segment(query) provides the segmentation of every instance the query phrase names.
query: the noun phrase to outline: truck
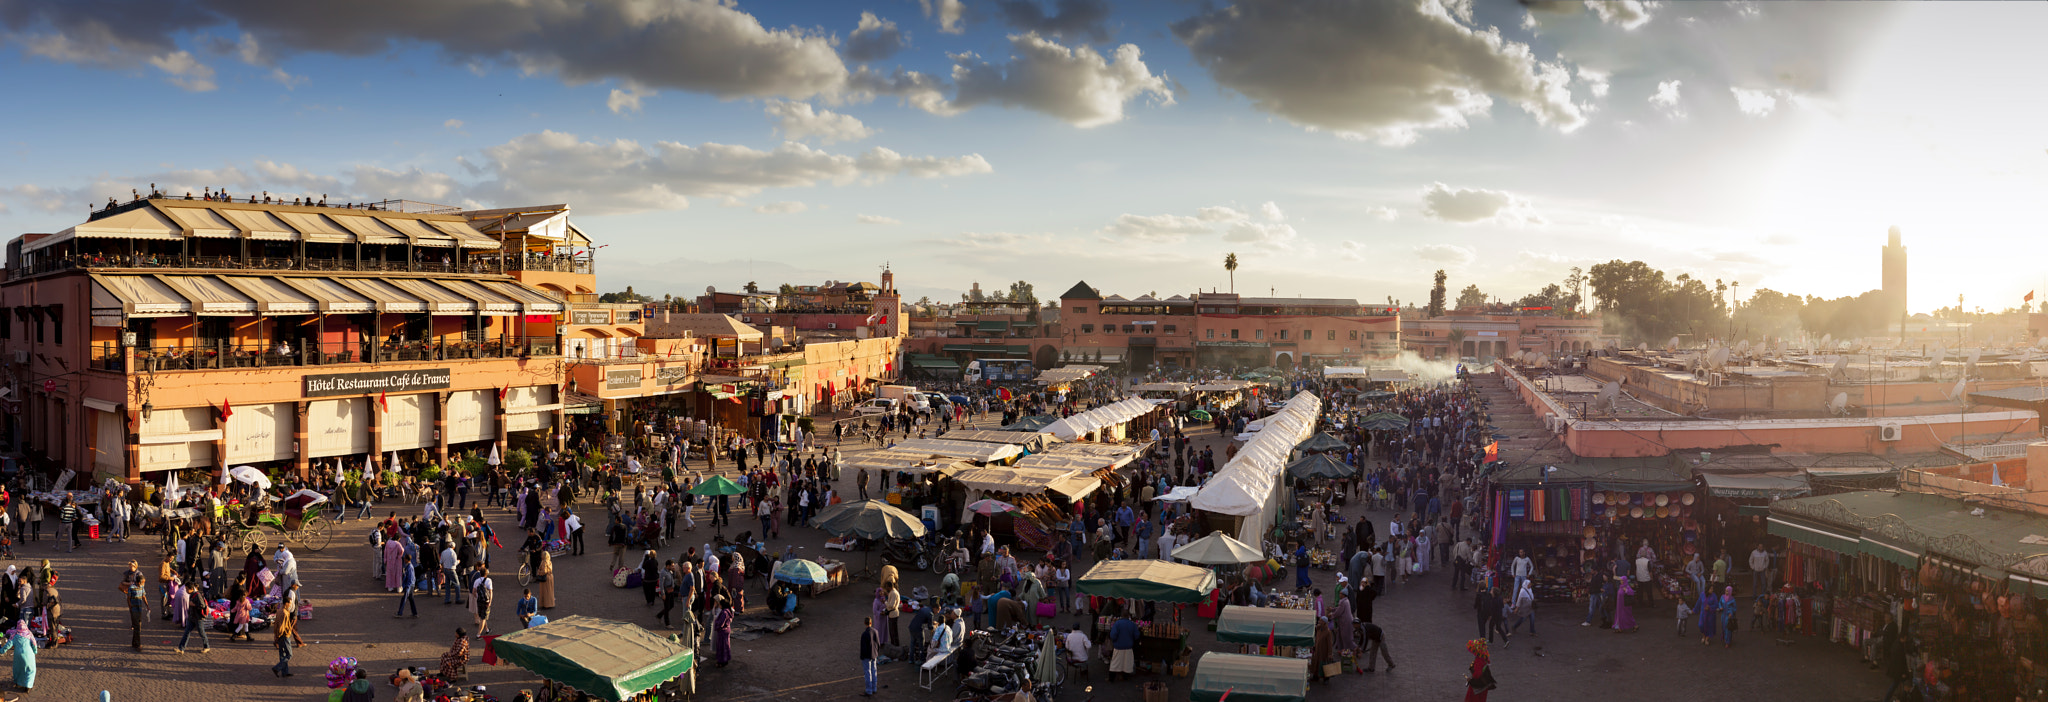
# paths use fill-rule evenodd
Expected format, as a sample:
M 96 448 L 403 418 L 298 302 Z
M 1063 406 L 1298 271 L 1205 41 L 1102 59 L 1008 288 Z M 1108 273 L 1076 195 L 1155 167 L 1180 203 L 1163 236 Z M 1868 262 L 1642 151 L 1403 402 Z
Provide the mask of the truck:
M 972 384 L 986 381 L 995 382 L 1023 382 L 1036 377 L 1036 371 L 1031 362 L 1025 359 L 983 359 L 969 362 L 963 374 L 963 381 Z
M 921 395 L 921 390 L 914 386 L 900 385 L 882 385 L 876 391 L 876 398 L 897 400 L 909 406 L 913 411 L 922 412 L 928 412 L 931 408 Z

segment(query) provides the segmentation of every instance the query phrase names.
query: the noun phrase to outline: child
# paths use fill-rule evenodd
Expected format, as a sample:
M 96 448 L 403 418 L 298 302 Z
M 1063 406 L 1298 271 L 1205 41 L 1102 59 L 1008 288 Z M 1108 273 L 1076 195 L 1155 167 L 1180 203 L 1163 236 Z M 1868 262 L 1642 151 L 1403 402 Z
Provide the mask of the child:
M 1687 634 L 1687 628 L 1693 611 L 1685 600 L 1679 599 L 1676 605 L 1676 632 L 1678 636 L 1682 637 Z

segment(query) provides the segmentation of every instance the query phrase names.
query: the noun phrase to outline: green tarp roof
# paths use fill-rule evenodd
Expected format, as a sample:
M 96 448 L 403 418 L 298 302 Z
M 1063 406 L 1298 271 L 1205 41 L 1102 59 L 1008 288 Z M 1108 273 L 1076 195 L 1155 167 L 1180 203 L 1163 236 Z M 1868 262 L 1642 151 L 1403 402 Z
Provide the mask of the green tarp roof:
M 1010 327 L 1010 323 L 1006 320 L 983 320 L 977 322 L 976 326 L 978 331 L 987 332 L 1006 332 Z
M 1191 682 L 1190 699 L 1194 702 L 1219 702 L 1227 694 L 1230 702 L 1306 702 L 1308 682 L 1308 661 L 1303 659 L 1207 652 L 1197 661 Z
M 1217 641 L 1228 643 L 1265 645 L 1270 636 L 1276 646 L 1312 646 L 1314 642 L 1315 616 L 1313 610 L 1236 606 L 1226 606 L 1216 620 Z
M 1550 487 L 1567 487 L 1588 486 L 1598 490 L 1645 492 L 1684 490 L 1694 487 L 1691 466 L 1675 456 L 1634 458 L 1581 458 L 1569 463 L 1543 463 L 1531 462 L 1497 473 L 1494 479 L 1502 485 L 1524 488 L 1546 485 Z
M 2048 561 L 2048 516 L 2006 510 L 1942 495 L 1874 490 L 1781 500 L 1771 504 L 1771 532 L 1776 533 L 1795 525 L 1809 527 L 1806 532 L 1825 530 L 1854 535 L 1855 539 L 1817 537 L 1822 543 L 1799 539 L 1844 553 L 1864 553 L 1910 567 L 1917 565 L 1920 558 L 1932 554 L 1980 567 L 1980 573 L 1991 577 L 1997 573 L 2015 569 L 2036 577 L 2048 576 L 2048 568 L 2035 563 Z
M 694 663 L 694 650 L 629 623 L 582 616 L 570 616 L 535 627 L 500 636 L 492 644 L 495 655 L 509 663 L 609 702 L 621 702 L 689 671 Z
M 1217 578 L 1213 570 L 1160 560 L 1100 561 L 1076 581 L 1077 588 L 1081 593 L 1102 597 L 1114 597 L 1187 604 L 1199 603 L 1217 587 Z

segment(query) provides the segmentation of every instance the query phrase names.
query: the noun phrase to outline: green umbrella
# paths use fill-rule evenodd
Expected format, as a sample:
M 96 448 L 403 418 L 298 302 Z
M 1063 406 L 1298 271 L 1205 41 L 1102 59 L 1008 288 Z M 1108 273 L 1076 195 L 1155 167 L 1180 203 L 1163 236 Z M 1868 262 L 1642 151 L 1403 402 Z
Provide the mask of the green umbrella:
M 828 582 L 829 576 L 825 568 L 813 561 L 802 559 L 796 559 L 784 562 L 775 569 L 773 579 L 800 585 L 810 585 Z
M 1212 421 L 1213 418 L 1211 414 L 1204 410 L 1196 409 L 1187 414 L 1187 418 L 1199 421 Z
M 1355 468 L 1332 458 L 1326 452 L 1310 455 L 1285 467 L 1289 475 L 1296 478 L 1343 478 L 1352 476 L 1357 472 Z
M 833 535 L 849 534 L 868 539 L 890 539 L 922 536 L 927 530 L 921 518 L 878 500 L 843 503 L 826 508 L 812 519 L 812 526 Z
M 737 495 L 744 494 L 747 490 L 723 476 L 714 476 L 699 483 L 688 490 L 689 494 L 704 496 Z

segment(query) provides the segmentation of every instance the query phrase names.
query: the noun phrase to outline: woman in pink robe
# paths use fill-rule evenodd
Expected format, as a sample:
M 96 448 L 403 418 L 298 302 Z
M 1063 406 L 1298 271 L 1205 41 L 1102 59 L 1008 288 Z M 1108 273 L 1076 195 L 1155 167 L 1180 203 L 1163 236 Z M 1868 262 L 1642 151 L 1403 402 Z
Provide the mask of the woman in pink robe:
M 382 556 L 385 564 L 385 581 L 388 592 L 396 592 L 401 583 L 402 561 L 404 549 L 399 539 L 394 538 L 389 540 L 384 544 Z

